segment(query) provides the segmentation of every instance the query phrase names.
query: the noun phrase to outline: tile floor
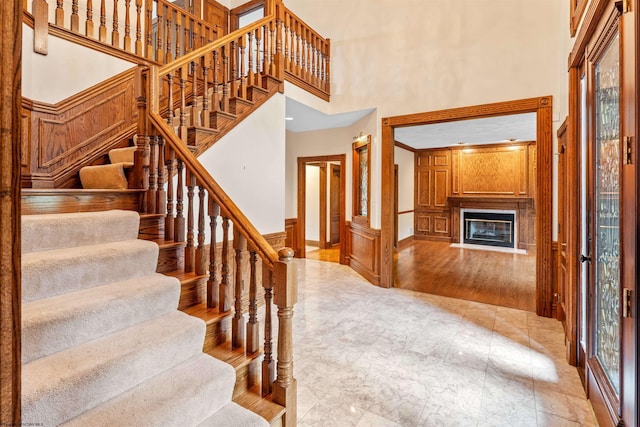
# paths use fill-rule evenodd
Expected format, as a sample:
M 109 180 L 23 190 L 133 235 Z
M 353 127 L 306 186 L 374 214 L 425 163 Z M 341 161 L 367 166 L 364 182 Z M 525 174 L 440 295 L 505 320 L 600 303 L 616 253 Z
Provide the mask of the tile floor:
M 298 425 L 303 426 L 548 426 L 596 426 L 576 370 L 565 363 L 561 324 L 554 320 L 537 317 L 534 313 L 398 289 L 382 289 L 371 285 L 349 268 L 337 264 L 311 260 L 299 260 L 299 301 L 295 308 L 294 355 L 295 375 L 298 381 Z

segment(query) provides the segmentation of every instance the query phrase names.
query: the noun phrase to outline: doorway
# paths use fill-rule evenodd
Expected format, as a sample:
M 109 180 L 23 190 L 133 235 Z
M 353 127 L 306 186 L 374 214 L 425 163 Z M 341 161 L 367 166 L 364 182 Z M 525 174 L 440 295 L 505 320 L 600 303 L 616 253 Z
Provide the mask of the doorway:
M 294 249 L 296 257 L 303 258 L 307 257 L 346 264 L 345 216 L 346 204 L 346 178 L 345 174 L 346 160 L 346 154 L 298 158 L 297 237 L 298 247 Z
M 394 150 L 395 144 L 394 129 L 401 127 L 438 123 L 477 118 L 501 116 L 524 113 L 536 113 L 536 138 L 537 146 L 535 155 L 537 171 L 535 182 L 536 189 L 535 193 L 536 217 L 535 223 L 536 257 L 536 314 L 551 318 L 553 301 L 552 280 L 552 142 L 552 97 L 542 97 L 460 108 L 392 117 L 382 119 L 382 166 L 381 170 L 382 180 L 382 194 L 388 195 L 381 200 L 381 251 L 383 255 L 381 261 L 381 286 L 386 287 L 394 286 L 394 213 Z

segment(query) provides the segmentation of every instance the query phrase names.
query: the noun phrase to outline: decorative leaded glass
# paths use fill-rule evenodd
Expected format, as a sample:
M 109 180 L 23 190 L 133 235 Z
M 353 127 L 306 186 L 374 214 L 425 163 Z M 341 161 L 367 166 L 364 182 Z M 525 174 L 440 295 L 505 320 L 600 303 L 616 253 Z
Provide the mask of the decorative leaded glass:
M 619 193 L 620 159 L 619 145 L 620 135 L 620 103 L 619 40 L 617 35 L 611 42 L 606 51 L 596 66 L 596 142 L 595 201 L 596 205 L 595 222 L 595 250 L 594 254 L 595 272 L 595 341 L 596 345 L 595 354 L 615 391 L 619 394 L 620 380 L 620 272 L 619 245 L 620 240 L 619 219 Z
M 358 179 L 359 193 L 358 210 L 357 214 L 363 216 L 368 216 L 367 206 L 368 208 L 368 166 L 368 145 L 365 145 L 358 150 L 359 156 L 359 174 Z

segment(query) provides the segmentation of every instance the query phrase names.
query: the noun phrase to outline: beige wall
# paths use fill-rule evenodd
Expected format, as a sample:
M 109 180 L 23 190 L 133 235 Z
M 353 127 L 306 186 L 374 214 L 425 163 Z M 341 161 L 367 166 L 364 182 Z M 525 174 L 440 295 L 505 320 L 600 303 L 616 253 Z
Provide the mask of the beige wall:
M 415 157 L 414 153 L 403 148 L 395 147 L 394 154 L 395 164 L 398 165 L 398 211 L 400 212 L 414 209 L 415 205 L 414 192 L 414 183 Z M 398 216 L 398 239 L 401 240 L 414 234 L 414 213 L 405 213 Z
M 297 0 L 286 5 L 324 36 L 331 38 L 331 103 L 309 102 L 309 97 L 287 86 L 286 95 L 330 114 L 375 107 L 377 111 L 376 126 L 373 135 L 375 163 L 372 168 L 372 227 L 380 227 L 380 124 L 383 117 L 533 97 L 552 95 L 554 106 L 554 132 L 567 114 L 567 57 L 571 43 L 569 36 L 569 2 L 561 0 L 373 0 Z

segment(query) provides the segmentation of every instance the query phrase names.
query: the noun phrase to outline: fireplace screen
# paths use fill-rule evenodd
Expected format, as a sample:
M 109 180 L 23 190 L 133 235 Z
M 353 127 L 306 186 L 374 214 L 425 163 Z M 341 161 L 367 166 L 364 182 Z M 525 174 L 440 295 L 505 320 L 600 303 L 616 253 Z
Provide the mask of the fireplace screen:
M 463 242 L 469 244 L 475 244 L 514 248 L 514 215 L 506 213 L 480 212 L 464 212 L 464 235 Z

